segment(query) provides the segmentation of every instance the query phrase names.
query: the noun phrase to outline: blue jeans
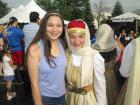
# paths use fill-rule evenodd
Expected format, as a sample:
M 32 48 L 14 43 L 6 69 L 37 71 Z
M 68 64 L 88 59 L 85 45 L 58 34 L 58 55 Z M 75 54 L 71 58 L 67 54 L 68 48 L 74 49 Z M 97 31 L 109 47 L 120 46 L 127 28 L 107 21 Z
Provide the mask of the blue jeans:
M 65 102 L 65 95 L 58 97 L 52 97 L 44 96 L 40 97 L 42 98 L 42 104 L 45 105 L 66 105 Z

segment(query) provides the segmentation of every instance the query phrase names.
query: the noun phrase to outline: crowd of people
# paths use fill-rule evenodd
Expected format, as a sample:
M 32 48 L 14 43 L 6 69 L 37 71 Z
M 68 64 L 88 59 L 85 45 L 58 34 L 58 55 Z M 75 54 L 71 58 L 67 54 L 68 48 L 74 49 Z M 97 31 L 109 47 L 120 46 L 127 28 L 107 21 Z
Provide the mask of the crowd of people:
M 39 19 L 39 13 L 35 12 L 31 12 L 29 17 L 31 22 L 25 25 L 24 25 L 23 29 L 18 28 L 18 19 L 15 17 L 11 17 L 7 28 L 0 24 L 0 75 L 3 75 L 3 79 L 7 82 L 7 100 L 11 100 L 16 95 L 12 87 L 12 81 L 15 80 L 18 82 L 22 81 L 22 76 L 20 75 L 20 71 L 27 69 L 29 77 L 33 100 L 35 105 L 140 105 L 140 83 L 139 74 L 140 76 L 139 66 L 140 44 L 140 37 L 135 34 L 132 30 L 128 36 L 123 29 L 119 35 L 115 35 L 114 31 L 109 24 L 101 24 L 96 33 L 94 42 L 91 41 L 91 37 L 88 26 L 85 21 L 79 19 L 71 20 L 68 24 L 64 25 L 64 18 L 57 12 L 53 11 L 46 14 L 43 19 Z M 126 77 L 124 82 L 121 77 Z

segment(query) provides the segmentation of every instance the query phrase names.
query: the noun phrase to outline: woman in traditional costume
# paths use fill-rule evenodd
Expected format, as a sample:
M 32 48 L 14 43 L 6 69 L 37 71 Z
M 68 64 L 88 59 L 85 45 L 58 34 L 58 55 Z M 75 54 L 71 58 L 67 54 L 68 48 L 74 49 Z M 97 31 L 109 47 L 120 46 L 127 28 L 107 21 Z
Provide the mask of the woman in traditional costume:
M 140 57 L 139 59 L 140 53 L 140 37 L 137 38 L 133 40 L 128 44 L 124 50 L 122 61 L 122 62 L 121 66 L 119 70 L 122 76 L 124 77 L 128 77 L 128 81 L 126 81 L 120 94 L 120 98 L 118 100 L 116 105 L 140 105 Z
M 96 40 L 95 44 L 92 45 L 93 49 L 95 49 L 99 51 L 101 55 L 105 60 L 105 73 L 106 85 L 107 99 L 108 105 L 115 105 L 116 99 L 117 97 L 118 89 L 116 77 L 114 69 L 116 58 L 116 42 L 114 38 L 114 32 L 112 28 L 107 24 L 102 24 L 97 31 L 96 36 Z
M 66 53 L 68 61 L 66 73 L 66 86 L 67 90 L 66 95 L 66 101 L 67 105 L 105 105 L 106 103 L 106 86 L 104 74 L 105 71 L 104 60 L 100 54 L 95 50 L 90 47 L 91 46 L 90 39 L 90 35 L 89 30 L 87 25 L 83 20 L 77 19 L 78 20 L 74 20 L 69 23 L 66 28 L 66 36 L 69 48 Z

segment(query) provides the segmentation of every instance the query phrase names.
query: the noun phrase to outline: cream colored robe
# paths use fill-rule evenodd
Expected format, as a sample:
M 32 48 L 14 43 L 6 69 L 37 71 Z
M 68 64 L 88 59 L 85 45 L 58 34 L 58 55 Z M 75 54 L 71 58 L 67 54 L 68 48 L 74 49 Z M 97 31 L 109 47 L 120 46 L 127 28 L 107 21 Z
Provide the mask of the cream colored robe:
M 76 94 L 71 92 L 67 90 L 66 95 L 66 101 L 67 105 L 106 105 L 105 100 L 106 102 L 106 98 L 105 87 L 106 89 L 105 83 L 105 79 L 103 73 L 104 75 L 104 67 L 102 65 L 104 64 L 104 60 L 103 59 L 99 53 L 98 53 L 94 55 L 96 56 L 94 58 L 93 56 L 94 62 L 92 63 L 96 64 L 91 72 L 87 74 L 83 74 L 82 71 L 81 66 L 73 66 L 72 61 L 72 57 L 70 54 L 68 57 L 68 64 L 66 74 L 66 78 L 69 83 L 74 86 L 79 88 L 84 86 L 82 86 L 83 81 L 81 76 L 83 75 L 87 75 L 85 79 L 84 80 L 85 86 L 93 84 L 93 90 L 89 92 L 85 95 Z M 85 73 L 87 70 L 88 69 L 84 69 Z M 88 64 L 87 62 L 87 66 L 88 68 Z
M 134 41 L 132 42 L 135 46 L 135 49 L 133 58 L 132 62 L 134 63 L 131 65 L 130 73 L 128 81 L 126 93 L 123 105 L 139 105 L 140 95 L 140 37 L 138 38 Z

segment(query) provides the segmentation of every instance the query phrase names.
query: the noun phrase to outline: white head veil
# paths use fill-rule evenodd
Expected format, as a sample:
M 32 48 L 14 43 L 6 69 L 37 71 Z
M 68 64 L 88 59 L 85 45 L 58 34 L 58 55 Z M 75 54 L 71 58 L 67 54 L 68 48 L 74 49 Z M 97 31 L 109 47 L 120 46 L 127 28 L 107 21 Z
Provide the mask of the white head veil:
M 112 51 L 116 46 L 114 36 L 113 38 L 114 33 L 113 29 L 108 25 L 106 24 L 102 24 L 97 31 L 96 36 L 96 40 L 95 45 L 94 43 L 92 47 L 100 52 L 105 52 Z
M 70 50 L 72 54 L 79 56 L 81 56 L 81 63 L 82 67 L 81 80 L 82 78 L 81 82 L 81 86 L 85 86 L 90 84 L 87 84 L 87 81 L 89 81 L 89 79 L 91 76 L 92 74 L 93 76 L 93 64 L 94 56 L 97 52 L 97 51 L 92 49 L 91 47 L 90 36 L 89 30 L 87 25 L 83 20 L 79 19 L 77 19 L 83 21 L 85 25 L 85 39 L 86 37 L 85 43 L 83 47 L 83 48 L 76 50 L 78 49 L 76 49 L 70 44 L 68 32 L 68 27 L 66 27 L 66 37 L 68 44 L 69 50 Z M 94 81 L 90 81 L 91 83 Z

